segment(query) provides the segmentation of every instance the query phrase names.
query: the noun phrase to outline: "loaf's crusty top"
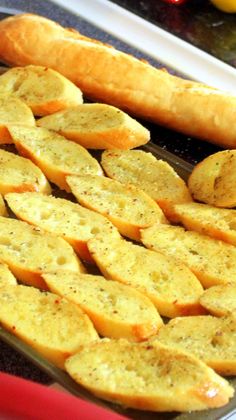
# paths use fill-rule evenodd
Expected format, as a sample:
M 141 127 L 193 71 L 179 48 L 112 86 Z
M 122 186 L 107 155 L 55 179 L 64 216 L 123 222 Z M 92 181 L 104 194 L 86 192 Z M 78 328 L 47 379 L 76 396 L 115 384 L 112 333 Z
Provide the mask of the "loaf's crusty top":
M 211 369 L 191 355 L 155 342 L 154 344 L 148 343 L 138 344 L 129 342 L 125 340 L 103 340 L 82 349 L 75 355 L 67 359 L 65 366 L 69 374 L 79 383 L 96 395 L 110 401 L 127 406 L 145 410 L 158 411 L 181 411 L 202 410 L 208 408 L 218 407 L 225 404 L 233 394 L 233 389 L 226 380 L 220 377 Z
M 25 66 L 30 64 L 46 66 L 58 71 L 77 85 L 86 96 L 98 102 L 108 103 L 124 110 L 133 115 L 144 118 L 193 136 L 198 137 L 229 148 L 234 148 L 236 144 L 236 129 L 235 124 L 236 98 L 232 95 L 207 86 L 171 75 L 129 55 L 119 51 L 107 45 L 84 36 L 75 30 L 66 29 L 54 22 L 41 16 L 29 14 L 21 14 L 1 21 L 0 26 L 1 43 L 0 48 L 0 59 L 11 65 Z

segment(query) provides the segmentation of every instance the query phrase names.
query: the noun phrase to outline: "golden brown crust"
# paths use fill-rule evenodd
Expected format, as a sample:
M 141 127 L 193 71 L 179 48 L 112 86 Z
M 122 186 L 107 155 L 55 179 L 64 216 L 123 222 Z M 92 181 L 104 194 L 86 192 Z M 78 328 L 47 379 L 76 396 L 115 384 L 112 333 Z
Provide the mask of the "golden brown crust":
M 58 71 L 79 86 L 87 97 L 114 105 L 132 114 L 199 138 L 230 148 L 234 148 L 236 144 L 235 111 L 236 107 L 236 97 L 198 83 L 189 81 L 173 76 L 127 54 L 118 51 L 102 43 L 83 36 L 74 30 L 69 30 L 43 17 L 29 14 L 23 14 L 3 20 L 0 24 L 0 33 L 1 37 L 0 54 L 1 60 L 11 65 L 24 66 L 30 64 L 42 65 L 50 67 Z

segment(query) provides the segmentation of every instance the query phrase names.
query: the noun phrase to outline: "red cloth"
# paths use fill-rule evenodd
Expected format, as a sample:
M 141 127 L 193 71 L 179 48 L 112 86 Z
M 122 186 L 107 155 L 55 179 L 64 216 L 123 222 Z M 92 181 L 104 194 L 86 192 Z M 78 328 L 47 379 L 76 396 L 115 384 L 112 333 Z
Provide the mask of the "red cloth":
M 46 386 L 13 376 L 4 373 L 0 373 L 0 418 L 6 420 L 78 420 L 125 420 L 126 418 L 120 415 L 88 402 L 72 395 L 49 388 Z

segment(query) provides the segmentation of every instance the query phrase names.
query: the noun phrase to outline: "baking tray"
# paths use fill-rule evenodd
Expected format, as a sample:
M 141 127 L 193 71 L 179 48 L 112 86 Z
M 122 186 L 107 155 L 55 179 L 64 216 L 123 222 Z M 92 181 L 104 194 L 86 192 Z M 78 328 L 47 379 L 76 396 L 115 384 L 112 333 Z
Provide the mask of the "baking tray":
M 194 419 L 199 420 L 203 419 L 210 420 L 233 418 L 236 413 L 236 395 L 227 406 L 218 409 L 180 414 L 178 413 L 159 413 L 147 412 L 124 408 L 118 405 L 106 402 L 97 398 L 73 381 L 66 372 L 61 370 L 45 359 L 33 349 L 12 334 L 0 327 L 0 339 L 6 343 L 12 348 L 21 354 L 41 370 L 71 393 L 81 398 L 89 401 L 121 414 L 132 419 L 148 420 L 155 419 L 160 420 L 169 419 L 190 420 Z M 215 146 L 201 142 L 159 127 L 155 125 L 151 125 L 147 127 L 150 128 L 153 140 L 160 144 L 160 146 L 151 142 L 147 145 L 143 146 L 142 149 L 153 154 L 157 158 L 167 161 L 185 181 L 191 172 L 195 162 L 218 150 Z M 0 7 L 0 19 L 18 12 L 16 9 L 4 9 Z M 178 156 L 164 149 L 166 146 L 182 157 L 182 154 L 188 161 L 182 159 Z M 236 390 L 236 378 L 230 381 Z M 25 9 L 23 10 L 38 12 L 37 10 L 29 10 Z M 22 2 L 16 3 L 17 5 Z
M 170 419 L 188 420 L 193 419 L 199 420 L 203 419 L 210 420 L 215 420 L 223 417 L 226 418 L 233 415 L 233 411 L 236 407 L 236 395 L 227 406 L 218 409 L 196 412 L 192 412 L 188 414 L 145 412 L 131 409 L 127 409 L 114 404 L 103 401 L 95 397 L 73 381 L 67 373 L 56 367 L 45 359 L 33 349 L 12 334 L 0 327 L 0 338 L 14 349 L 19 352 L 35 365 L 45 372 L 51 378 L 62 386 L 71 393 L 77 396 L 124 415 L 125 416 L 132 419 L 147 420 L 155 419 L 159 420 Z M 193 166 L 180 158 L 150 142 L 150 143 L 142 147 L 142 150 L 149 152 L 159 159 L 164 160 L 170 164 L 184 180 L 187 180 L 190 173 L 191 173 Z M 236 379 L 229 380 L 236 390 Z M 57 190 L 54 191 L 57 195 Z

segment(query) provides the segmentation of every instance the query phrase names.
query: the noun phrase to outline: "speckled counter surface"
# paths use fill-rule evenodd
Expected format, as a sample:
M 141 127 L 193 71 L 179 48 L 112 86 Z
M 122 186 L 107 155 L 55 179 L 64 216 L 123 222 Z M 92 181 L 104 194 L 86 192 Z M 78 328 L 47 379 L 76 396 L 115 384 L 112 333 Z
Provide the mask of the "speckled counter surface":
M 117 48 L 132 54 L 138 57 L 143 57 L 149 60 L 154 66 L 163 66 L 163 64 L 154 62 L 150 59 L 132 48 L 93 26 L 76 16 L 47 1 L 0 0 L 0 12 L 3 12 L 3 8 L 17 9 L 17 10 L 37 13 L 53 19 L 65 26 L 73 27 L 78 29 L 83 33 L 90 36 L 112 44 Z M 153 0 L 145 1 L 117 0 L 115 2 L 131 10 L 136 12 L 140 15 L 161 26 L 176 33 L 181 37 L 192 40 L 194 30 L 197 34 L 197 30 L 191 27 L 191 22 L 188 21 L 190 11 L 189 7 L 177 9 L 161 3 L 160 1 Z M 162 128 L 155 125 L 150 125 L 144 122 L 142 123 L 151 129 L 152 141 L 180 157 L 193 164 L 208 155 L 218 150 L 215 146 L 198 141 Z M 50 379 L 38 369 L 4 343 L 0 341 L 0 370 L 44 383 L 49 383 Z M 201 30 L 194 39 L 194 44 L 199 44 L 202 48 L 209 49 L 207 45 L 203 42 L 205 36 L 201 35 Z M 220 19 L 228 19 L 231 23 L 231 17 L 217 14 L 219 13 L 215 12 Z M 199 16 L 203 13 L 198 7 Z M 208 8 L 204 13 L 210 13 Z M 231 57 L 229 61 L 236 62 Z M 232 27 L 236 31 L 235 23 Z M 79 0 L 78 2 L 78 14 L 79 12 Z M 204 24 L 200 29 L 203 31 Z M 215 55 L 219 55 L 216 50 Z M 0 18 L 4 17 L 3 13 Z M 202 2 L 199 0 L 198 4 Z

